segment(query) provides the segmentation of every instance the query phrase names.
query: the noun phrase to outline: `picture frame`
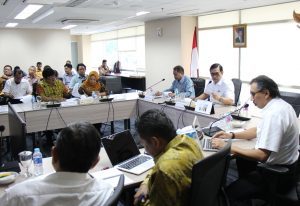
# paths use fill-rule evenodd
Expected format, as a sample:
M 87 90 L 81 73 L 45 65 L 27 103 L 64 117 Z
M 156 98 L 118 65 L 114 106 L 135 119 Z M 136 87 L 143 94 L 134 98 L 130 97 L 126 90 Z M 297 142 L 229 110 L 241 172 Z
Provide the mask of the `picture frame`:
M 239 24 L 237 25 L 233 25 L 233 47 L 236 48 L 247 47 L 247 25 L 245 24 Z

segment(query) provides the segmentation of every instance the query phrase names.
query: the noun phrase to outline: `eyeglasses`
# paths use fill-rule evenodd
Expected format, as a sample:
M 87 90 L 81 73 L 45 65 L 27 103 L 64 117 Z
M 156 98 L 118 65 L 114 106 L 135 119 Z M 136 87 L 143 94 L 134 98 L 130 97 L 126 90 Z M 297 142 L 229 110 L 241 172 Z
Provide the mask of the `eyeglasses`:
M 250 91 L 251 96 L 253 97 L 258 93 L 262 92 L 261 89 L 260 91 L 254 92 Z
M 211 74 L 211 76 L 220 76 L 220 73 L 218 72 L 213 72 L 209 74 Z

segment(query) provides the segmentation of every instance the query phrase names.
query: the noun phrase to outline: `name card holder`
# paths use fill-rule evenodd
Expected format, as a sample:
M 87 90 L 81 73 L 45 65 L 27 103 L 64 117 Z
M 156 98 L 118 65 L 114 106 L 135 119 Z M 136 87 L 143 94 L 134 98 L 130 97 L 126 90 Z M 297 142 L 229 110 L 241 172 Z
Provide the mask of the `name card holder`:
M 195 108 L 195 111 L 200 113 L 207 114 L 215 114 L 213 103 L 209 101 L 203 100 L 197 100 Z

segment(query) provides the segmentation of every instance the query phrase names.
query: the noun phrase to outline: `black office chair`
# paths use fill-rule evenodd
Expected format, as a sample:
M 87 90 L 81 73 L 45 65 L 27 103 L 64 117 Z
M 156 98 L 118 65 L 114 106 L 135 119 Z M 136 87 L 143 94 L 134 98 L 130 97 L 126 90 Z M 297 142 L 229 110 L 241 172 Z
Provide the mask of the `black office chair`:
M 299 155 L 298 161 L 298 165 L 297 165 L 295 182 L 288 190 L 283 192 L 279 192 L 278 190 L 280 187 L 278 180 L 279 176 L 285 175 L 289 170 L 288 168 L 280 166 L 272 166 L 265 164 L 262 163 L 258 165 L 258 168 L 261 169 L 264 173 L 268 175 L 268 184 L 269 182 L 266 200 L 269 205 L 272 206 L 299 206 L 300 204 L 300 157 Z M 299 153 L 300 151 L 300 145 L 299 147 Z
M 205 79 L 201 78 L 191 78 L 192 82 L 193 81 L 195 92 L 195 96 L 197 97 L 203 93 L 204 92 L 205 84 Z
M 233 77 L 232 81 L 234 85 L 234 90 L 235 96 L 234 105 L 237 106 L 239 99 L 241 91 L 242 83 L 242 81 L 240 79 L 234 78 Z
M 295 111 L 297 116 L 299 116 L 300 110 L 300 94 L 298 93 L 286 92 L 280 91 L 281 98 L 290 104 L 291 104 Z
M 103 80 L 101 80 L 105 85 L 105 86 L 109 93 L 118 94 L 123 93 L 122 83 L 121 81 L 121 77 L 110 76 L 106 76 L 101 78 Z
M 123 174 L 121 175 L 120 176 L 119 181 L 117 187 L 116 187 L 114 192 L 110 198 L 106 201 L 104 205 L 107 206 L 117 206 L 119 201 L 119 198 L 123 190 L 124 186 L 124 182 L 125 178 L 124 179 L 124 174 Z
M 191 193 L 190 202 L 189 206 L 203 205 L 208 206 L 212 206 L 229 205 L 226 194 L 225 195 L 224 187 L 226 183 L 226 178 L 230 160 L 230 156 L 231 142 L 229 141 L 226 146 L 219 151 L 201 160 L 193 166 L 192 173 Z

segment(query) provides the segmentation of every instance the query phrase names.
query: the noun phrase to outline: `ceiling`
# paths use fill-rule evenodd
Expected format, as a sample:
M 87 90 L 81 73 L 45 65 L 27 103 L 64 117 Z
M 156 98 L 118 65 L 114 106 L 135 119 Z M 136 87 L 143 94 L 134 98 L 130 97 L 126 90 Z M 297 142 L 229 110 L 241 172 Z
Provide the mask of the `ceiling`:
M 0 0 L 0 28 L 4 28 L 7 23 L 14 22 L 19 23 L 16 28 L 49 29 L 60 29 L 69 24 L 79 25 L 71 30 L 71 34 L 90 34 L 98 32 L 107 31 L 126 27 L 140 25 L 147 21 L 152 20 L 178 16 L 196 16 L 235 10 L 289 2 L 294 2 L 290 0 Z M 29 4 L 43 4 L 44 6 L 30 17 L 24 20 L 18 20 L 13 18 Z M 141 16 L 134 16 L 138 11 L 147 11 L 151 13 Z M 45 17 L 39 20 L 44 14 Z

